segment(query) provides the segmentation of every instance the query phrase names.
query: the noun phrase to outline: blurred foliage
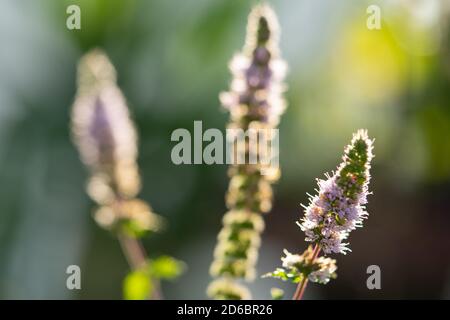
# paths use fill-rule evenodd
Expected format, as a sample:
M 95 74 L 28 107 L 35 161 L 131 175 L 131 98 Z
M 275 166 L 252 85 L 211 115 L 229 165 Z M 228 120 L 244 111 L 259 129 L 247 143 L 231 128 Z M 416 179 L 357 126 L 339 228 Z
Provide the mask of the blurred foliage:
M 279 300 L 283 299 L 284 293 L 285 292 L 281 289 L 277 288 L 271 288 L 270 292 L 273 300 Z
M 130 272 L 125 278 L 123 284 L 123 295 L 126 300 L 145 300 L 152 296 L 155 285 L 161 280 L 173 280 L 182 274 L 185 269 L 184 263 L 168 256 L 162 256 L 153 260 L 149 260 L 145 266 L 138 270 Z
M 152 294 L 154 285 L 151 278 L 147 274 L 146 272 L 142 271 L 133 271 L 126 276 L 124 280 L 123 288 L 124 292 L 124 298 L 127 300 L 144 300 L 148 299 Z
M 153 277 L 160 279 L 165 279 L 170 280 L 175 278 L 181 275 L 185 268 L 184 263 L 173 258 L 168 256 L 161 256 L 154 260 L 150 265 L 150 271 Z

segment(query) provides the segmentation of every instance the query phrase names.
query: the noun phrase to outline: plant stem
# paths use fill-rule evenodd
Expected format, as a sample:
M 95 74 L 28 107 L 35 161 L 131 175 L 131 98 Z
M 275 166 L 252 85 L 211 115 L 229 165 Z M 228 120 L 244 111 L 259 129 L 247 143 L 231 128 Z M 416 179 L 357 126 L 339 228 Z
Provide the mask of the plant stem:
M 148 258 L 146 251 L 140 240 L 123 233 L 124 232 L 118 232 L 117 237 L 122 249 L 124 255 L 129 265 L 132 270 L 138 270 L 143 267 L 144 267 L 147 262 Z M 153 288 L 152 293 L 149 297 L 150 300 L 162 300 L 162 295 L 158 279 L 151 279 L 153 283 Z M 116 198 L 115 209 L 120 213 L 120 198 Z
M 118 239 L 125 257 L 132 270 L 137 270 L 146 265 L 147 255 L 143 246 L 139 239 L 133 238 L 123 234 L 118 234 Z M 159 281 L 156 279 L 152 279 L 153 285 L 152 295 L 148 299 L 155 300 L 161 300 L 162 298 Z
M 299 283 L 292 299 L 295 300 L 301 300 L 302 298 L 308 282 L 308 279 L 309 278 L 305 277 Z M 313 254 L 310 263 L 313 264 L 315 260 L 318 256 L 321 250 L 319 245 L 317 244 L 316 244 L 313 250 Z
M 123 234 L 118 235 L 118 239 L 120 243 L 125 256 L 129 264 L 132 269 L 138 269 L 144 266 L 146 261 L 146 255 L 142 245 L 139 240 L 135 239 Z

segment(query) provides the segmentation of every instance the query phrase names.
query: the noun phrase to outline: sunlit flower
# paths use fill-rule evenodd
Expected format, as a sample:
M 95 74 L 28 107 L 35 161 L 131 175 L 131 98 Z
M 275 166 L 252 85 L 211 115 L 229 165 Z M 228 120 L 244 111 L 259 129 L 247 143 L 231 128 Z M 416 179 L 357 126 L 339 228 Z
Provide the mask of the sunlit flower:
M 305 279 L 317 283 L 325 284 L 329 282 L 332 277 L 333 279 L 336 275 L 335 273 L 337 269 L 336 264 L 336 260 L 324 257 L 314 258 L 314 251 L 311 245 L 301 254 L 293 254 L 286 250 L 284 250 L 285 256 L 281 258 L 282 262 L 282 268 L 278 268 L 273 272 L 267 274 L 263 277 L 271 277 L 280 279 L 285 281 L 289 281 L 296 283 L 303 281 Z
M 318 257 L 314 262 L 318 267 L 319 269 L 311 272 L 308 276 L 308 279 L 313 282 L 324 284 L 327 284 L 335 275 L 336 269 L 337 271 L 336 260 L 334 259 L 322 257 Z
M 282 266 L 285 268 L 292 268 L 297 266 L 303 263 L 304 259 L 304 257 L 296 254 L 291 254 L 290 252 L 285 249 L 283 252 L 285 253 L 285 257 L 283 257 L 281 258 L 282 262 Z
M 372 153 L 373 141 L 368 138 L 366 130 L 359 130 L 353 137 L 351 144 L 346 148 L 343 161 L 333 176 L 326 175 L 326 180 L 318 179 L 318 195 L 311 197 L 309 206 L 305 208 L 305 215 L 300 224 L 301 229 L 305 232 L 307 241 L 317 243 L 325 253 L 345 253 L 350 250 L 347 243 L 343 242 L 348 237 L 349 233 L 357 227 L 361 227 L 363 221 L 368 215 L 364 207 L 367 202 L 368 186 L 370 179 L 370 164 L 373 157 Z

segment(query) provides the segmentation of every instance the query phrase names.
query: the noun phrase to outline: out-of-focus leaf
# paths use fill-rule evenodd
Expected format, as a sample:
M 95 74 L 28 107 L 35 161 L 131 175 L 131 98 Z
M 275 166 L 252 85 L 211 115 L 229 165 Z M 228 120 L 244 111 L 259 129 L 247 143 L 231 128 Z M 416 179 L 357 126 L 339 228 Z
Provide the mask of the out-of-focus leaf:
M 152 261 L 150 267 L 151 273 L 155 278 L 164 279 L 173 279 L 179 276 L 184 272 L 185 266 L 183 262 L 168 256 L 161 256 Z
M 261 277 L 265 278 L 270 277 L 282 280 L 283 281 L 289 281 L 293 283 L 299 283 L 304 275 L 294 269 L 290 270 L 289 271 L 282 268 L 277 268 L 275 271 L 267 273 Z
M 151 295 L 154 287 L 151 278 L 147 272 L 141 271 L 133 271 L 126 276 L 124 280 L 123 287 L 123 292 L 125 300 L 143 300 L 148 299 Z
M 282 289 L 278 288 L 271 288 L 270 292 L 273 300 L 280 300 L 282 299 L 284 295 L 284 291 Z

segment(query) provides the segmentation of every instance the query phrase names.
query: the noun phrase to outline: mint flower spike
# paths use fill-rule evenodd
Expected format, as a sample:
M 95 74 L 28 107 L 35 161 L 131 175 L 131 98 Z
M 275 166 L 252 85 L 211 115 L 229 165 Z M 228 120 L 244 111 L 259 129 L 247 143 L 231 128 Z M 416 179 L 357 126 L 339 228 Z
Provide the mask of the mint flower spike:
M 210 285 L 207 292 L 210 297 L 216 299 L 226 299 L 249 298 L 250 294 L 240 282 L 240 280 L 251 281 L 256 277 L 256 266 L 264 223 L 262 215 L 271 210 L 273 198 L 272 185 L 280 178 L 280 171 L 277 165 L 258 163 L 233 164 L 229 171 L 230 180 L 226 200 L 226 204 L 229 211 L 225 214 L 210 270 L 211 275 L 216 278 Z M 229 65 L 233 77 L 229 91 L 221 93 L 219 97 L 222 105 L 230 114 L 228 128 L 241 130 L 245 132 L 249 129 L 267 131 L 276 128 L 286 105 L 283 95 L 285 88 L 283 81 L 286 70 L 286 66 L 280 55 L 278 47 L 279 29 L 275 13 L 268 5 L 263 4 L 253 7 L 248 19 L 246 42 L 242 51 L 235 55 Z M 246 143 L 244 148 L 235 151 L 233 158 L 237 156 L 243 159 L 249 159 L 251 155 L 256 155 L 259 160 L 264 157 L 264 148 L 258 147 L 262 142 Z
M 302 254 L 292 254 L 284 249 L 285 257 L 282 258 L 282 266 L 264 276 L 289 281 L 298 285 L 293 300 L 301 300 L 305 291 L 308 281 L 317 283 L 326 284 L 332 279 L 336 277 L 336 260 L 318 255 L 322 249 L 325 254 L 334 253 L 345 253 L 349 251 L 348 244 L 343 242 L 356 227 L 361 227 L 363 220 L 367 218 L 368 214 L 364 208 L 367 203 L 368 185 L 370 178 L 370 165 L 373 158 L 373 140 L 369 139 L 366 130 L 358 130 L 353 136 L 351 143 L 345 149 L 343 161 L 332 176 L 326 174 L 326 180 L 318 179 L 318 195 L 310 197 L 310 204 L 305 209 L 305 216 L 297 223 L 306 235 L 305 240 L 314 244 L 309 246 Z
M 98 49 L 94 49 L 83 56 L 80 60 L 78 67 L 77 95 L 73 104 L 71 122 L 73 140 L 79 151 L 81 159 L 89 171 L 89 180 L 86 193 L 99 205 L 93 216 L 99 225 L 115 234 L 119 241 L 125 256 L 132 270 L 124 281 L 124 297 L 128 299 L 158 299 L 162 298 L 159 286 L 160 280 L 175 278 L 183 271 L 183 264 L 178 260 L 165 256 L 154 259 L 149 259 L 140 239 L 149 233 L 158 231 L 165 225 L 162 217 L 156 214 L 148 203 L 138 198 L 141 182 L 137 160 L 138 151 L 137 144 L 137 134 L 125 98 L 117 84 L 116 70 L 105 53 Z
M 72 125 L 73 139 L 79 150 L 81 158 L 93 175 L 88 189 L 91 196 L 96 202 L 103 204 L 111 202 L 114 197 L 131 198 L 137 195 L 141 187 L 139 172 L 136 162 L 137 154 L 137 134 L 128 109 L 125 98 L 116 83 L 116 71 L 106 55 L 99 49 L 94 49 L 81 58 L 78 68 L 78 88 L 72 112 Z
M 141 186 L 141 182 L 137 160 L 137 134 L 124 96 L 116 83 L 117 79 L 116 70 L 104 52 L 99 49 L 94 49 L 83 56 L 80 60 L 78 67 L 77 95 L 73 104 L 72 117 L 72 129 L 73 139 L 79 150 L 81 159 L 90 171 L 90 177 L 87 188 L 88 194 L 99 206 L 94 215 L 96 222 L 102 227 L 117 233 L 124 232 L 135 237 L 140 237 L 146 233 L 158 231 L 162 227 L 164 222 L 160 216 L 155 214 L 150 206 L 145 202 L 137 198 Z
M 365 208 L 367 202 L 368 186 L 370 179 L 370 164 L 373 158 L 373 140 L 369 139 L 366 130 L 359 130 L 354 134 L 350 145 L 346 147 L 342 162 L 332 176 L 326 175 L 326 180 L 318 179 L 318 195 L 310 197 L 310 203 L 305 209 L 305 217 L 297 223 L 306 235 L 305 240 L 319 245 L 325 254 L 338 253 L 346 254 L 347 251 L 351 251 L 348 247 L 348 243 L 344 242 L 348 237 L 350 232 L 358 227 L 362 227 L 363 221 L 368 215 Z
M 286 103 L 283 97 L 285 86 L 283 82 L 287 69 L 286 63 L 280 57 L 278 45 L 279 33 L 279 27 L 275 13 L 268 5 L 262 4 L 253 8 L 249 16 L 248 22 L 246 43 L 242 51 L 234 56 L 229 65 L 230 70 L 233 76 L 230 91 L 221 93 L 220 98 L 222 104 L 231 114 L 231 118 L 235 125 L 242 127 L 248 126 L 254 120 L 271 127 L 276 126 L 286 107 Z

